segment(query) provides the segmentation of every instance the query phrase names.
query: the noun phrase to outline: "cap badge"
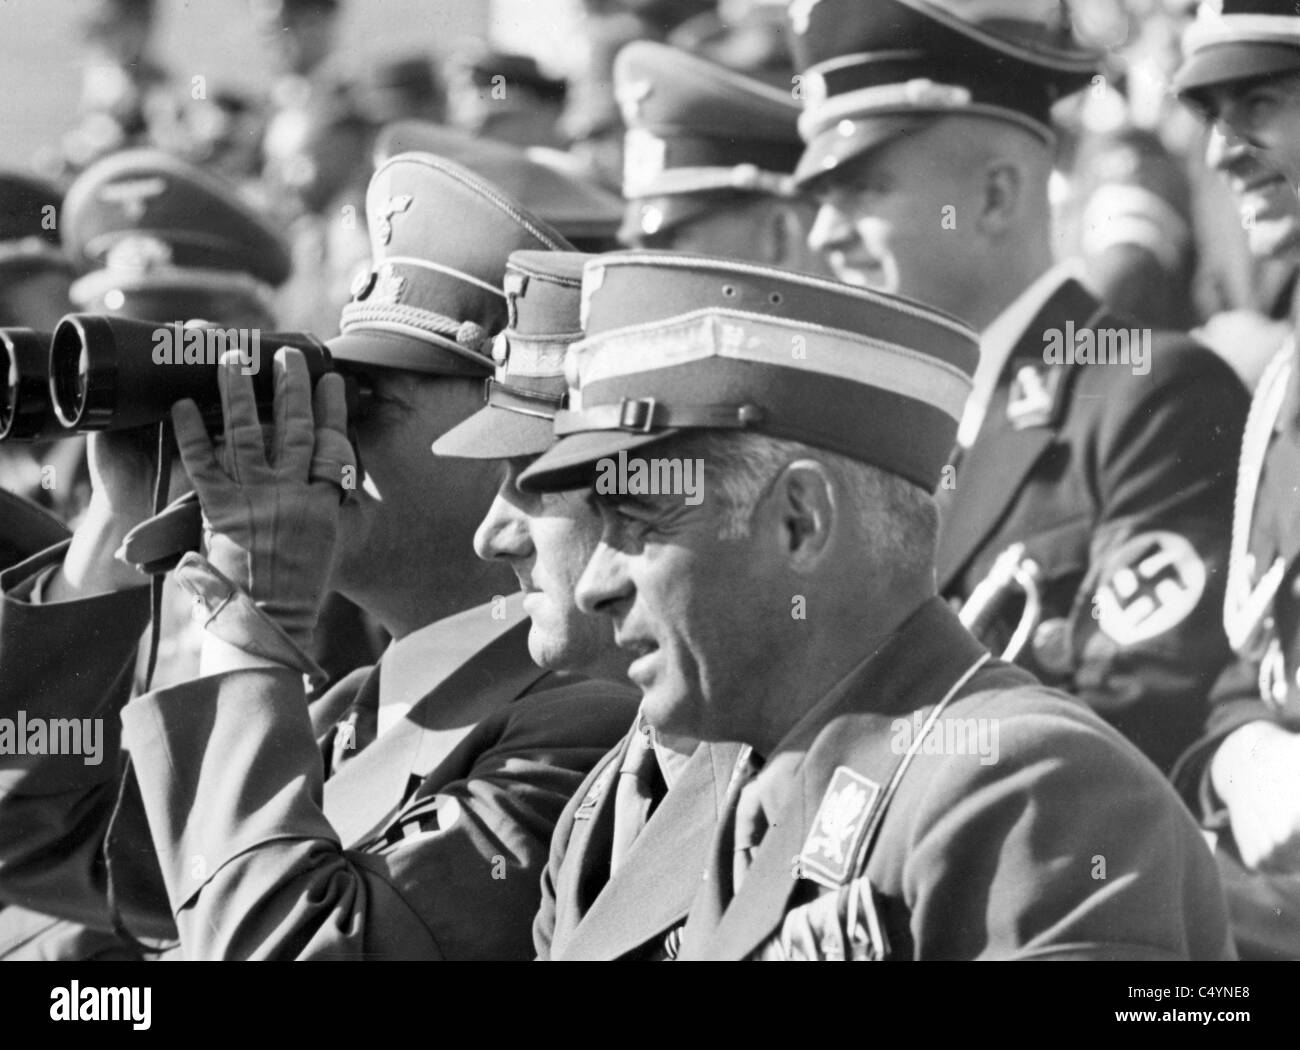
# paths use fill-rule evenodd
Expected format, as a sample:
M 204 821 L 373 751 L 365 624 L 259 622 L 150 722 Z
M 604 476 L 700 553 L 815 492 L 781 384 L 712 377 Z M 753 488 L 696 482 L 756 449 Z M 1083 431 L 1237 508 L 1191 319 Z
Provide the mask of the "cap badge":
M 625 135 L 624 184 L 624 197 L 635 197 L 641 195 L 639 191 L 663 172 L 666 166 L 667 142 L 644 128 L 630 128 Z
M 600 288 L 603 284 L 605 276 L 605 267 L 597 264 L 587 266 L 584 271 L 580 301 L 580 326 L 585 331 L 588 324 L 591 298 Z
M 379 271 L 372 295 L 372 302 L 376 304 L 394 304 L 398 302 L 405 288 L 406 280 L 397 274 L 391 263 L 385 263 Z
M 822 0 L 792 0 L 788 9 L 788 15 L 794 32 L 800 36 L 808 32 L 813 11 Z
M 663 225 L 664 217 L 663 211 L 659 207 L 652 205 L 643 205 L 640 210 L 640 227 L 643 234 L 650 235 L 656 234 Z
M 170 265 L 173 256 L 171 246 L 158 238 L 141 234 L 135 234 L 123 238 L 113 245 L 106 254 L 104 266 L 109 269 L 118 270 L 148 271 L 157 267 Z
M 636 80 L 621 83 L 617 85 L 615 93 L 625 124 L 632 125 L 638 122 L 644 103 L 653 93 L 653 83 L 648 80 Z
M 493 340 L 491 350 L 491 355 L 495 365 L 499 368 L 504 368 L 509 358 L 509 344 L 507 334 L 502 330 Z
M 973 96 L 969 89 L 962 86 L 937 83 L 927 78 L 917 78 L 906 82 L 904 89 L 904 96 L 908 105 L 915 107 L 929 107 L 958 108 L 970 105 Z
M 357 272 L 350 286 L 351 295 L 354 300 L 365 300 L 373 288 L 378 275 L 368 267 Z
M 129 180 L 107 184 L 100 189 L 98 195 L 100 200 L 120 206 L 126 219 L 133 223 L 139 221 L 144 215 L 147 209 L 147 202 L 165 192 L 167 188 L 167 181 L 160 177 Z
M 377 234 L 381 244 L 388 245 L 392 235 L 392 219 L 396 214 L 406 212 L 414 200 L 411 194 L 405 194 L 392 197 L 374 215 Z

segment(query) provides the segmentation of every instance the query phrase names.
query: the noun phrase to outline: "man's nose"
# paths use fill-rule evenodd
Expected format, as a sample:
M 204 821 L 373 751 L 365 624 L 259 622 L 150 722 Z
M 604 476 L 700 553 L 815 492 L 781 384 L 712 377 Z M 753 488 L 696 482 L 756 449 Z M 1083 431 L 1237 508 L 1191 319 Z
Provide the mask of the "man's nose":
M 531 540 L 527 517 L 520 509 L 498 492 L 475 533 L 474 548 L 478 557 L 488 561 L 500 558 L 522 558 L 531 553 Z
M 1217 120 L 1210 129 L 1206 144 L 1206 164 L 1212 170 L 1227 172 L 1247 158 L 1250 154 L 1246 141 L 1235 132 L 1230 125 L 1221 120 Z
M 843 209 L 833 199 L 827 199 L 820 204 L 812 227 L 808 235 L 808 247 L 815 252 L 824 254 L 841 245 L 852 236 L 852 225 Z
M 575 603 L 583 613 L 613 615 L 615 605 L 621 600 L 629 596 L 632 590 L 626 570 L 625 559 L 618 551 L 602 541 L 595 549 L 575 587 Z

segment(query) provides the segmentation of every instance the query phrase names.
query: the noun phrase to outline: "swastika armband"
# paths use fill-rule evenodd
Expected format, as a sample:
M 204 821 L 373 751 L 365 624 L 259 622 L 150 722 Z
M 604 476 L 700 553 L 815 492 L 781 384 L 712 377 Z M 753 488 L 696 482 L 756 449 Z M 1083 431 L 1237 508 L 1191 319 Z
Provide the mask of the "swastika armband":
M 1106 558 L 1094 596 L 1094 614 L 1102 632 L 1120 645 L 1134 645 L 1162 635 L 1182 623 L 1197 606 L 1205 590 L 1207 575 L 1205 565 L 1189 541 L 1179 534 L 1167 531 L 1153 531 L 1139 534 L 1129 539 Z

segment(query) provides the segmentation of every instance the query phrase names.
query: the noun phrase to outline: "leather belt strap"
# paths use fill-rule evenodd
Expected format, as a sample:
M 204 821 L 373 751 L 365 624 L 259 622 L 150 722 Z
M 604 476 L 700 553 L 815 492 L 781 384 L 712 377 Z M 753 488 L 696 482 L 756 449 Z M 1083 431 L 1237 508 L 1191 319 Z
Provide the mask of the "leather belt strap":
M 571 411 L 561 411 L 556 416 L 555 432 L 557 437 L 580 432 L 612 430 L 646 433 L 659 429 L 686 427 L 722 429 L 741 429 L 758 424 L 763 418 L 762 409 L 752 404 L 734 405 L 695 405 L 673 406 L 660 403 L 653 397 L 637 399 L 624 399 L 620 402 Z

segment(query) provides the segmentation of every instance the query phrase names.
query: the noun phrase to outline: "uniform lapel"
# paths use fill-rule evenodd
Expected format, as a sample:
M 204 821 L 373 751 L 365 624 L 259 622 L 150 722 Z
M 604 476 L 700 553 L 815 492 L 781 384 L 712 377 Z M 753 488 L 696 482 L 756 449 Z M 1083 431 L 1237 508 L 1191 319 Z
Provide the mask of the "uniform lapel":
M 324 810 L 345 845 L 352 845 L 377 828 L 404 800 L 411 777 L 424 780 L 484 718 L 517 697 L 549 672 L 533 664 L 526 649 L 529 624 L 526 620 L 510 628 L 490 642 L 411 708 L 404 719 L 378 738 L 325 783 Z
M 1286 395 L 1279 412 L 1272 444 L 1267 453 L 1265 472 L 1255 501 L 1263 509 L 1261 529 L 1257 529 L 1258 537 L 1251 537 L 1251 549 L 1257 559 L 1257 571 L 1262 573 L 1279 555 L 1289 567 L 1300 557 L 1300 516 L 1297 512 L 1296 486 L 1300 477 L 1300 428 L 1297 424 L 1297 415 L 1300 411 L 1300 367 L 1293 366 Z
M 555 920 L 550 949 L 551 959 L 568 958 L 575 933 L 580 927 L 592 902 L 608 878 L 614 818 L 615 781 L 636 729 L 635 725 L 615 750 L 603 760 L 591 780 L 582 802 L 572 818 L 562 866 L 555 887 Z
M 700 744 L 632 847 L 617 875 L 608 881 L 575 931 L 571 942 L 557 957 L 568 959 L 614 959 L 632 952 L 654 938 L 664 934 L 686 917 L 701 883 L 739 746 Z M 608 864 L 608 850 L 601 860 Z
M 1011 383 L 1017 366 L 1032 360 L 1042 364 L 1046 330 L 1064 329 L 1067 321 L 1075 321 L 1076 331 L 1092 326 L 1099 315 L 1098 302 L 1075 280 L 1063 284 L 1024 331 L 999 382 L 975 442 L 965 452 L 952 489 L 940 499 L 941 523 L 937 560 L 939 593 L 945 593 L 992 533 L 1012 505 L 1016 494 L 1043 453 L 1055 442 L 1055 425 L 1027 426 L 1018 430 L 1007 416 Z
M 984 653 L 942 601 L 931 598 L 887 645 L 841 682 L 816 711 L 809 725 L 797 731 L 786 748 L 805 753 L 781 798 L 770 800 L 769 827 L 741 889 L 712 931 L 688 924 L 683 957 L 718 960 L 746 958 L 780 930 L 791 896 L 800 882 L 796 865 L 837 767 L 847 765 L 885 787 L 900 757 L 892 746 L 898 717 L 936 705 Z

